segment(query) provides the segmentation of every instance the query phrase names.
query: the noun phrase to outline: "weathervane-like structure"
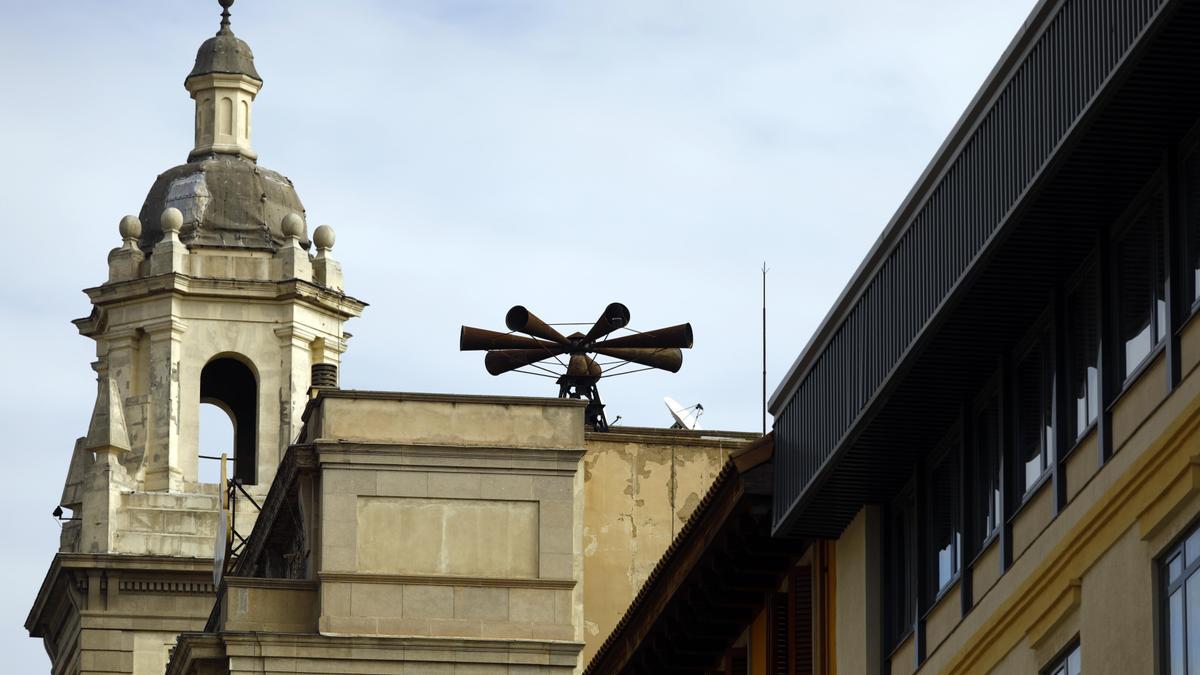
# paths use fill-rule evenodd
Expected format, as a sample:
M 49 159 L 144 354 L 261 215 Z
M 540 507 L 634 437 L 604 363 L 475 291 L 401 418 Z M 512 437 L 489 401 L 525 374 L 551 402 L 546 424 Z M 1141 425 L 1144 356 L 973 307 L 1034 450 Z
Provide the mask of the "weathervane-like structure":
M 628 329 L 630 312 L 622 303 L 611 303 L 586 333 L 575 332 L 565 336 L 553 326 L 579 326 L 588 324 L 547 324 L 523 306 L 514 306 L 506 315 L 505 322 L 511 332 L 505 333 L 463 326 L 460 335 L 460 351 L 487 351 L 484 362 L 488 372 L 493 376 L 512 371 L 554 378 L 559 386 L 559 398 L 588 399 L 584 422 L 597 430 L 606 431 L 608 425 L 597 387 L 598 381 L 603 378 L 655 369 L 677 372 L 682 364 L 682 349 L 693 347 L 692 329 L 689 323 L 643 332 Z M 594 355 L 609 357 L 611 361 L 600 363 Z M 618 330 L 627 332 L 617 337 L 609 337 Z M 632 364 L 643 368 L 624 369 Z

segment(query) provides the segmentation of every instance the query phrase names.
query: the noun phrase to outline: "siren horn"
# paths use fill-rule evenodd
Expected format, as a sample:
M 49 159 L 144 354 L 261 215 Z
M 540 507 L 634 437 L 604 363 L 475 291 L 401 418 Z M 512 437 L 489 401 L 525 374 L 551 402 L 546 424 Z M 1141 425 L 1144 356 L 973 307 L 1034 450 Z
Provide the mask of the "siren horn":
M 493 331 L 466 326 L 462 326 L 460 334 L 460 351 L 492 350 L 497 349 L 555 349 L 559 347 L 556 343 L 540 340 L 534 338 Z
M 691 348 L 693 344 L 692 329 L 690 323 L 678 325 L 660 329 L 628 335 L 595 343 L 593 347 L 598 348 Z
M 491 375 L 498 375 L 567 352 L 567 347 L 556 346 L 551 349 L 513 349 L 488 351 L 485 357 L 485 367 Z
M 595 346 L 594 351 L 599 354 L 671 372 L 678 372 L 682 365 L 683 354 L 679 348 L 616 348 Z
M 629 323 L 630 315 L 628 308 L 623 304 L 615 302 L 608 305 L 601 316 L 587 333 L 583 340 L 589 342 L 605 336 L 617 329 L 625 327 Z
M 566 346 L 570 342 L 559 332 L 545 323 L 523 306 L 518 305 L 511 308 L 506 315 L 505 322 L 510 330 L 523 333 L 555 342 Z

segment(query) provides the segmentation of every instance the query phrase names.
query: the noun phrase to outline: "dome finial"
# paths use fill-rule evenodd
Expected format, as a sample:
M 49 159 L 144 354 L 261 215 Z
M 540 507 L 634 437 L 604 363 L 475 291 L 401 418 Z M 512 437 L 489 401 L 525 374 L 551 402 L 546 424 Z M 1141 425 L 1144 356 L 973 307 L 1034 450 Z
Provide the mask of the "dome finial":
M 227 33 L 231 32 L 230 23 L 230 14 L 229 9 L 235 1 L 233 0 L 217 0 L 223 9 L 221 16 L 222 16 L 219 33 Z

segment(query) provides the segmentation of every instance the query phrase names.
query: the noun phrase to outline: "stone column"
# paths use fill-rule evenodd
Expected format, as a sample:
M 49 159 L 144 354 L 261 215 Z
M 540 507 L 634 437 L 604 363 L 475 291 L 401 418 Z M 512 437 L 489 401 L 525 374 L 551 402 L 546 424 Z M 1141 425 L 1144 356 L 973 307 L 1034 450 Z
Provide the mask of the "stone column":
M 318 338 L 316 333 L 301 327 L 294 321 L 276 328 L 274 332 L 279 341 L 280 355 L 282 367 L 280 374 L 278 448 L 262 448 L 259 463 L 260 475 L 272 477 L 284 451 L 298 436 L 302 422 L 301 417 L 307 402 L 307 394 L 311 377 L 312 345 Z M 267 457 L 268 452 L 273 452 L 274 456 Z
M 180 453 L 181 444 L 179 423 L 181 390 L 179 378 L 183 336 L 186 330 L 186 323 L 173 316 L 143 327 L 150 336 L 149 418 L 147 425 L 147 456 L 145 460 L 145 489 L 149 491 L 163 491 L 180 492 L 184 490 Z

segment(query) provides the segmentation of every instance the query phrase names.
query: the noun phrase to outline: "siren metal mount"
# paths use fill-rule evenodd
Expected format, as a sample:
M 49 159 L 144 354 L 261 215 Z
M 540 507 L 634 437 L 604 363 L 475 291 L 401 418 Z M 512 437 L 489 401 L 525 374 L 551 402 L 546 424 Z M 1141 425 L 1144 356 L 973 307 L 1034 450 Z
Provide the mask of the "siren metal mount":
M 622 303 L 610 303 L 586 333 L 575 332 L 564 336 L 553 325 L 588 325 L 584 324 L 547 324 L 523 306 L 515 306 L 506 314 L 505 323 L 511 332 L 505 333 L 463 326 L 460 335 L 460 351 L 487 351 L 484 361 L 486 370 L 493 376 L 512 371 L 554 378 L 559 385 L 559 398 L 586 399 L 585 423 L 600 431 L 607 431 L 608 425 L 596 384 L 602 378 L 654 369 L 677 372 L 682 364 L 682 349 L 693 347 L 692 327 L 687 323 L 646 332 L 638 332 L 628 328 L 630 312 Z M 601 355 L 615 360 L 600 364 L 592 355 Z M 616 337 L 607 337 L 620 329 L 629 333 Z M 642 365 L 641 369 L 621 370 L 631 364 Z M 536 370 L 520 370 L 526 366 Z M 552 359 L 553 363 L 541 363 Z

